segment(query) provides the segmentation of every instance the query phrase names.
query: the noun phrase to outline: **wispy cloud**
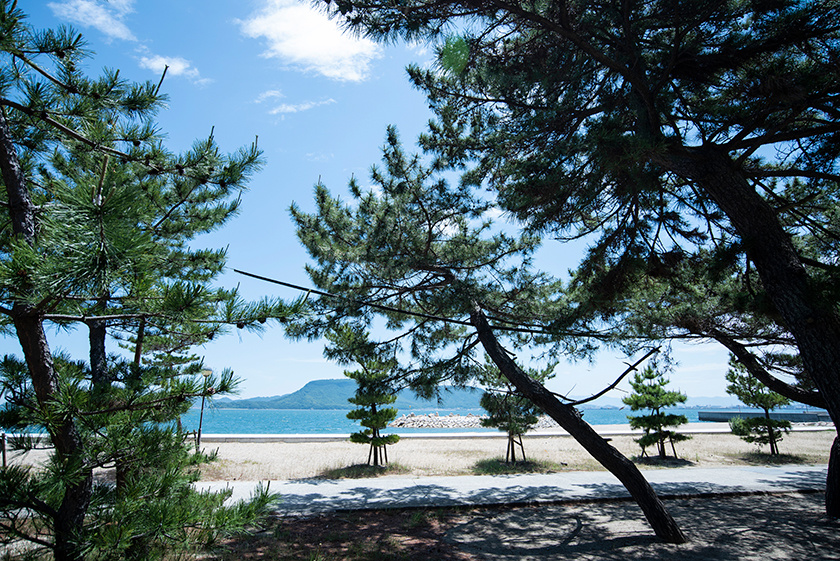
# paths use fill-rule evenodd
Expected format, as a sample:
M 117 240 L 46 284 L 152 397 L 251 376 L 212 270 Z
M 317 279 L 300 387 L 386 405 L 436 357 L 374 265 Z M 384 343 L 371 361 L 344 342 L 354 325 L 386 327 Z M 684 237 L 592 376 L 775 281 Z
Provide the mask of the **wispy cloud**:
M 259 95 L 255 101 L 255 103 L 262 103 L 269 100 L 274 99 L 281 98 L 285 97 L 283 93 L 279 90 L 270 90 L 263 92 Z
M 326 99 L 328 100 L 316 101 L 309 101 L 297 104 L 282 104 L 271 109 L 269 113 L 273 115 L 295 113 L 306 111 L 317 107 L 336 103 L 335 99 Z
M 305 156 L 307 161 L 312 162 L 326 162 L 330 161 L 334 159 L 334 153 L 306 153 Z
M 61 2 L 51 2 L 47 5 L 57 17 L 83 27 L 92 27 L 112 38 L 133 41 L 138 40 L 125 23 L 124 18 L 133 11 L 134 0 L 68 0 Z
M 151 70 L 159 74 L 163 72 L 167 66 L 167 76 L 182 76 L 202 85 L 209 82 L 211 80 L 202 78 L 198 69 L 193 66 L 191 62 L 181 57 L 171 57 L 149 54 L 151 55 L 141 57 L 139 61 L 140 67 Z
M 377 44 L 367 39 L 355 37 L 342 31 L 336 22 L 309 5 L 295 0 L 268 0 L 262 10 L 245 20 L 237 20 L 245 36 L 264 40 L 268 48 L 262 56 L 278 59 L 291 67 L 320 74 L 331 79 L 342 81 L 362 81 L 368 77 L 372 60 L 382 56 L 381 49 Z

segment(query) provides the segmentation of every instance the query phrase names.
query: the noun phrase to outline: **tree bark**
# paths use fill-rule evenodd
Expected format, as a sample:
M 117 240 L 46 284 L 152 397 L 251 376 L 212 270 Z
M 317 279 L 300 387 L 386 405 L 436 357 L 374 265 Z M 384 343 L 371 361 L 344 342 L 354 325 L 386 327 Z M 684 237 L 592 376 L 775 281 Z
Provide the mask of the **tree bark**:
M 774 376 L 763 367 L 756 355 L 749 350 L 746 346 L 733 337 L 713 325 L 711 321 L 706 321 L 700 318 L 684 316 L 674 323 L 675 326 L 687 330 L 696 335 L 713 339 L 725 347 L 735 356 L 751 375 L 761 382 L 771 390 L 793 401 L 820 408 L 826 408 L 826 403 L 819 391 L 806 390 L 787 383 Z
M 819 391 L 836 428 L 840 429 L 840 319 L 832 302 L 826 301 L 815 286 L 789 236 L 782 226 L 775 211 L 755 190 L 740 172 L 727 154 L 709 147 L 675 149 L 657 162 L 673 172 L 694 182 L 710 196 L 729 219 L 739 236 L 762 281 L 762 285 L 796 341 L 803 364 Z M 829 466 L 827 487 L 840 487 L 840 462 L 835 462 Z M 826 509 L 831 516 L 840 517 L 840 497 L 827 495 Z
M 68 416 L 46 427 L 55 450 L 58 462 L 69 471 L 63 497 L 53 524 L 55 535 L 54 554 L 56 561 L 80 561 L 84 558 L 78 544 L 92 491 L 92 473 L 90 469 L 75 467 L 82 464 L 83 442 L 72 417 Z M 11 316 L 28 368 L 37 400 L 41 406 L 48 407 L 58 391 L 58 382 L 40 311 L 25 302 L 17 301 L 12 304 Z M 0 166 L 6 188 L 13 234 L 19 236 L 30 245 L 34 245 L 36 237 L 35 207 L 30 197 L 14 144 L 11 138 L 4 112 L 0 108 Z
M 814 407 L 825 408 L 826 403 L 822 395 L 817 392 L 805 390 L 795 386 L 788 384 L 769 373 L 760 363 L 754 354 L 739 342 L 716 329 L 711 329 L 709 335 L 730 350 L 746 368 L 748 372 L 771 390 L 789 399 Z
M 89 353 L 91 372 L 91 380 L 94 391 L 104 391 L 109 385 L 109 377 L 107 365 L 107 358 L 106 343 L 107 331 L 106 322 L 94 319 L 87 322 L 89 330 Z
M 552 418 L 581 444 L 585 449 L 623 484 L 642 509 L 649 523 L 658 537 L 668 543 L 685 543 L 687 539 L 652 488 L 635 465 L 599 435 L 582 418 L 579 412 L 573 407 L 562 403 L 541 384 L 529 376 L 512 360 L 498 342 L 482 311 L 477 308 L 471 313 L 471 323 L 476 327 L 482 346 L 502 373 L 519 391 Z
M 833 510 L 828 505 L 836 505 L 840 504 L 840 481 L 829 477 L 827 481 L 826 490 L 826 514 L 830 517 L 835 519 L 840 518 L 837 513 L 837 509 Z M 828 468 L 829 474 L 840 472 L 840 436 L 836 436 L 834 440 L 831 448 Z

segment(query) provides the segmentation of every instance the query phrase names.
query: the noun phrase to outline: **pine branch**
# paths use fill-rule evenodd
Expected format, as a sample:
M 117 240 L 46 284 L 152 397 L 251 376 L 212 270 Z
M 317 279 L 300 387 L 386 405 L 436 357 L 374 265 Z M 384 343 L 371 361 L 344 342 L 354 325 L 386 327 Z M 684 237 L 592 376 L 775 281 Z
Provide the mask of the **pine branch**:
M 461 320 L 434 315 L 421 312 L 410 311 L 389 306 L 337 295 L 312 288 L 308 288 L 236 269 L 234 272 L 260 280 L 320 296 L 346 301 L 357 305 L 424 319 L 434 321 L 472 327 L 472 323 L 466 320 Z M 519 333 L 550 335 L 555 336 L 561 333 L 545 329 L 537 329 L 508 326 L 492 326 L 496 330 Z M 571 332 L 563 331 L 562 335 L 599 338 L 608 336 L 597 332 Z M 503 320 L 510 324 L 510 320 Z

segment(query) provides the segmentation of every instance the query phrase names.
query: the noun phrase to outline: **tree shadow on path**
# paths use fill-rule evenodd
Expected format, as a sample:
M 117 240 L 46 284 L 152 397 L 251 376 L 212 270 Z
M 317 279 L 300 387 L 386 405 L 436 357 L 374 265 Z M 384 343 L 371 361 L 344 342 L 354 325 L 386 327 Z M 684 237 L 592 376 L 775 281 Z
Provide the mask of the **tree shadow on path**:
M 464 517 L 464 522 L 448 531 L 445 538 L 467 553 L 474 554 L 487 561 L 570 560 L 582 561 L 611 560 L 691 561 L 840 560 L 840 522 L 828 519 L 824 514 L 822 493 L 795 494 L 759 495 L 719 498 L 680 499 L 667 501 L 667 506 L 690 539 L 689 544 L 677 545 L 660 543 L 645 522 L 639 507 L 630 501 L 617 501 L 531 507 L 511 509 L 497 508 L 476 512 Z

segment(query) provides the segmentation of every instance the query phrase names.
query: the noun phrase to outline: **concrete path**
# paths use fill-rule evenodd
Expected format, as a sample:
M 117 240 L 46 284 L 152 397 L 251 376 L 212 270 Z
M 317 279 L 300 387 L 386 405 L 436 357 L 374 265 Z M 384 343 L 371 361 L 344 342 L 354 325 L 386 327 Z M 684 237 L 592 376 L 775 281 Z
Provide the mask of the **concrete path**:
M 278 513 L 295 517 L 339 510 L 349 510 L 470 505 L 489 505 L 627 498 L 629 494 L 616 478 L 607 472 L 561 472 L 552 474 L 528 474 L 504 476 L 392 477 L 365 479 L 275 481 L 270 482 L 270 490 L 281 495 Z M 643 474 L 662 497 L 771 492 L 816 491 L 825 490 L 826 467 L 820 466 L 792 466 L 774 467 L 683 468 L 643 470 Z M 230 482 L 200 482 L 200 488 L 218 490 L 228 487 L 234 491 L 230 501 L 248 498 L 258 482 L 234 481 Z

